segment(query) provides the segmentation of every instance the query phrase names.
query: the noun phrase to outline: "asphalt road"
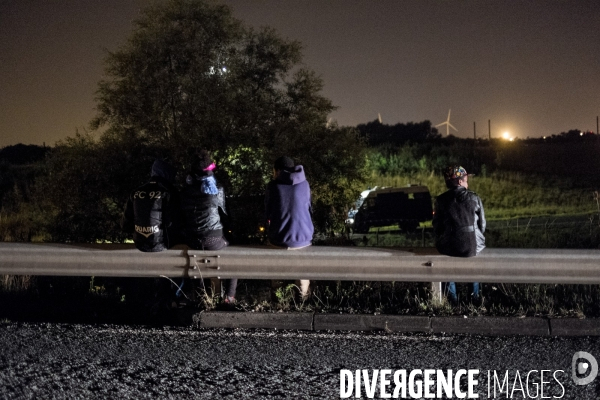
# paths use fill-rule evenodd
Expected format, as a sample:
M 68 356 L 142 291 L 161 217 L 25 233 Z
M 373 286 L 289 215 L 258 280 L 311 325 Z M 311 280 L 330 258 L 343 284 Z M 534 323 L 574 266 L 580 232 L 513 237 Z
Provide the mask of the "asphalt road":
M 371 380 L 374 369 L 406 370 L 408 374 L 417 369 L 454 369 L 479 369 L 478 381 L 473 390 L 482 398 L 488 398 L 488 370 L 496 373 L 501 382 L 508 372 L 507 384 L 502 395 L 497 387 L 497 398 L 541 398 L 539 370 L 550 370 L 544 377 L 544 398 L 583 399 L 598 399 L 600 395 L 600 376 L 588 385 L 576 386 L 571 378 L 571 360 L 577 351 L 586 351 L 600 360 L 600 342 L 598 338 L 508 337 L 406 335 L 380 333 L 333 333 L 225 330 L 200 330 L 189 328 L 158 328 L 53 324 L 1 323 L 0 328 L 0 399 L 64 398 L 169 398 L 230 399 L 312 398 L 327 399 L 340 397 L 340 370 L 366 370 Z M 460 390 L 467 390 L 468 381 L 462 377 Z M 393 383 L 385 392 L 392 394 L 395 387 Z M 361 394 L 365 396 L 365 386 L 361 384 Z

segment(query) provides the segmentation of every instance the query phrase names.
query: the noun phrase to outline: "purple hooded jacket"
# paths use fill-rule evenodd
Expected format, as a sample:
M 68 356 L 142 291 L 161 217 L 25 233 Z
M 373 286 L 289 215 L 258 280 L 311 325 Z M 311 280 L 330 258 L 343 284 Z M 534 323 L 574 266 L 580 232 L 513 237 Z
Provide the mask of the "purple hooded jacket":
M 306 179 L 302 165 L 297 165 L 293 172 L 282 170 L 277 178 L 267 184 L 265 199 L 266 218 L 270 222 L 268 234 L 269 240 L 273 245 L 292 248 L 310 245 L 312 240 L 314 229 L 311 217 L 312 212 L 310 187 Z

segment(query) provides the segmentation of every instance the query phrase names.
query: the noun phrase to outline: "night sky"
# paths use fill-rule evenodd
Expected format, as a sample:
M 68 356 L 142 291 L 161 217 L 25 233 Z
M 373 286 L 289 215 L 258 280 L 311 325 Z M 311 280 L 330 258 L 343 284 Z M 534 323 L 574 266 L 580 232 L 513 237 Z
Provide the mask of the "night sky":
M 492 126 L 492 136 L 501 136 L 505 130 L 518 137 L 539 137 L 573 129 L 596 130 L 596 116 L 600 114 L 600 2 L 593 0 L 496 1 L 474 0 L 460 1 L 394 0 L 222 0 L 233 8 L 234 16 L 253 26 L 272 26 L 284 37 L 302 42 L 305 64 L 319 73 L 325 81 L 324 94 L 340 108 L 330 116 L 341 125 L 354 125 L 375 120 L 380 112 L 384 124 L 430 121 L 435 125 L 446 120 L 448 110 L 452 109 L 450 122 L 458 129 L 457 136 L 472 137 L 475 121 L 478 136 L 488 136 L 488 118 Z M 94 94 L 103 71 L 104 49 L 115 50 L 126 40 L 145 0 L 0 0 L 0 147 L 17 143 L 53 145 L 57 141 L 84 129 L 95 113 Z

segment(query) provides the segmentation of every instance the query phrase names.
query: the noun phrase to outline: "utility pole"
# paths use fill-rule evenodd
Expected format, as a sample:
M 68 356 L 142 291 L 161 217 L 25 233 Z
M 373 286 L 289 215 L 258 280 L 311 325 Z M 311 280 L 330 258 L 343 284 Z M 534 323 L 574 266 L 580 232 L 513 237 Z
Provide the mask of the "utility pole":
M 475 120 L 473 124 L 474 128 L 474 140 L 476 140 L 476 124 Z
M 491 140 L 491 120 L 488 120 L 488 128 L 489 136 L 489 140 Z

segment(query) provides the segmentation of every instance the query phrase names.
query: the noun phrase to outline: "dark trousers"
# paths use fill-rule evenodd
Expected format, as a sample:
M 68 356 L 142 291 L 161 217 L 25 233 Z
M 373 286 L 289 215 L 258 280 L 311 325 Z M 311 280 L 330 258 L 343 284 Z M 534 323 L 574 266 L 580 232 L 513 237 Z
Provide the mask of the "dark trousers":
M 194 249 L 199 250 L 204 250 L 213 251 L 220 250 L 224 248 L 230 244 L 224 237 L 207 237 L 205 238 L 192 238 L 187 241 L 188 246 Z
M 234 278 L 232 279 L 227 279 L 223 281 L 223 283 L 225 290 L 225 295 L 228 297 L 235 298 L 238 279 Z

